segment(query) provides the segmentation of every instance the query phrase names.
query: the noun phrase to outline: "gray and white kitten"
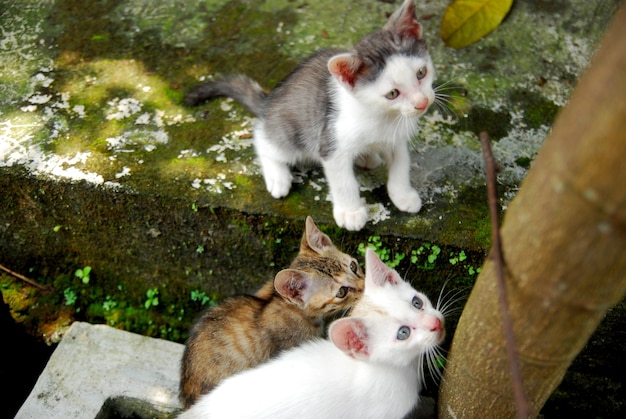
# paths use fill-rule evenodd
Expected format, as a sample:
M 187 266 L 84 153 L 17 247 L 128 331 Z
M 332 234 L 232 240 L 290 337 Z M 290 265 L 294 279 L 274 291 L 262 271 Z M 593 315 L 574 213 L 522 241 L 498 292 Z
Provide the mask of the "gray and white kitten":
M 416 17 L 413 0 L 406 0 L 381 29 L 366 36 L 349 51 L 324 50 L 310 56 L 268 94 L 253 80 L 241 74 L 200 84 L 185 97 L 186 104 L 194 105 L 216 97 L 233 97 L 259 118 L 254 134 L 254 142 L 267 188 L 273 197 L 280 198 L 288 194 L 293 179 L 290 167 L 300 162 L 321 163 L 328 183 L 333 204 L 333 214 L 337 224 L 349 230 L 360 230 L 368 220 L 367 209 L 360 196 L 358 183 L 354 173 L 354 163 L 364 168 L 373 168 L 384 162 L 388 168 L 387 192 L 398 210 L 415 213 L 421 209 L 421 200 L 418 193 L 411 185 L 408 143 L 418 131 L 416 121 L 434 101 L 435 95 L 433 88 L 434 68 L 421 32 L 422 28 Z

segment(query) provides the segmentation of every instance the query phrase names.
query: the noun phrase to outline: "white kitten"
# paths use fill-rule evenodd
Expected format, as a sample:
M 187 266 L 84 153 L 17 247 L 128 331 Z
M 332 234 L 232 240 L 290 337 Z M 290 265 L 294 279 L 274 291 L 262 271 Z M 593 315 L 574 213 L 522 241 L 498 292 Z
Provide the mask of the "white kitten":
M 326 418 L 402 418 L 417 406 L 422 372 L 418 367 L 423 356 L 434 350 L 444 337 L 443 316 L 431 304 L 426 296 L 416 291 L 395 272 L 386 266 L 369 248 L 366 253 L 366 269 L 365 290 L 362 298 L 353 311 L 351 317 L 336 320 L 329 328 L 329 340 L 317 340 L 285 352 L 277 358 L 259 366 L 230 377 L 211 392 L 201 397 L 197 403 L 178 417 L 182 419 L 217 418 L 309 418 L 313 419 Z
M 361 230 L 368 218 L 367 210 L 360 197 L 359 186 L 354 173 L 353 163 L 370 169 L 384 162 L 388 168 L 387 190 L 392 201 L 399 210 L 414 213 L 421 209 L 419 193 L 411 185 L 408 143 L 417 133 L 417 120 L 434 101 L 434 68 L 421 32 L 421 26 L 416 18 L 413 0 L 406 0 L 389 19 L 383 28 L 366 36 L 348 52 L 327 50 L 318 52 L 309 57 L 272 91 L 268 94 L 254 81 L 246 76 L 238 75 L 201 84 L 188 94 L 185 100 L 187 104 L 194 105 L 216 97 L 229 96 L 239 101 L 260 119 L 255 129 L 254 141 L 267 189 L 274 198 L 286 197 L 291 187 L 292 177 L 290 167 L 306 161 L 321 163 L 330 188 L 334 217 L 337 224 L 350 230 Z

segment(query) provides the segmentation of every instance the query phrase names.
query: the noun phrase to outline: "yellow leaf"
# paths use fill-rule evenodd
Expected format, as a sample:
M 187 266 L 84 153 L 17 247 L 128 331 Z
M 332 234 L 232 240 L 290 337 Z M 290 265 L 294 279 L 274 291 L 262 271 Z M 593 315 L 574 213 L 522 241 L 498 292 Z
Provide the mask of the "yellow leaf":
M 497 28 L 508 12 L 512 5 L 513 0 L 454 0 L 447 8 L 444 14 L 440 30 L 441 37 L 447 46 L 455 48 L 462 48 L 471 44 L 477 41 Z

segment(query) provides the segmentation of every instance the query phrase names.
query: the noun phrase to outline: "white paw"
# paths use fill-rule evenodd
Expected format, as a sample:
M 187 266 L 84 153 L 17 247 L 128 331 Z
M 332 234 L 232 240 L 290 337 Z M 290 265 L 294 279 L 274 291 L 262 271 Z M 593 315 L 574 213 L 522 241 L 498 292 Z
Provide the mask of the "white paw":
M 397 192 L 388 191 L 391 199 L 395 206 L 401 211 L 412 213 L 416 213 L 419 212 L 422 206 L 422 202 L 420 197 L 417 191 L 411 188 L 406 190 L 403 192 L 395 191 Z
M 349 211 L 341 208 L 334 208 L 333 212 L 335 220 L 338 226 L 353 231 L 357 231 L 363 228 L 366 222 L 367 222 L 368 216 L 366 207 L 362 206 L 354 210 Z
M 290 169 L 287 165 L 269 160 L 265 160 L 262 165 L 264 178 L 267 190 L 275 198 L 281 198 L 287 196 L 291 187 L 293 177 L 291 173 Z
M 288 177 L 283 176 L 281 177 L 266 177 L 265 179 L 267 191 L 275 198 L 281 198 L 287 196 L 289 192 L 291 186 L 292 180 L 292 176 L 290 173 Z

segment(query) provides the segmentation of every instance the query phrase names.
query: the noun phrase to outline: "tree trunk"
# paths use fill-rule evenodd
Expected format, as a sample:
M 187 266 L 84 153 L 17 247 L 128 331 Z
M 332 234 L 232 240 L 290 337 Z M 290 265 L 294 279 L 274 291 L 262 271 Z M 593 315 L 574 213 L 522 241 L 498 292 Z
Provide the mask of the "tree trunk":
M 583 347 L 609 308 L 623 298 L 626 291 L 626 6 L 622 6 L 589 69 L 581 79 L 568 104 L 555 122 L 552 133 L 543 146 L 520 190 L 506 212 L 501 232 L 509 303 L 524 387 L 534 417 L 561 381 L 568 367 Z M 466 305 L 453 340 L 440 393 L 438 412 L 440 418 L 515 417 L 515 405 L 498 302 L 493 262 L 488 258 Z

